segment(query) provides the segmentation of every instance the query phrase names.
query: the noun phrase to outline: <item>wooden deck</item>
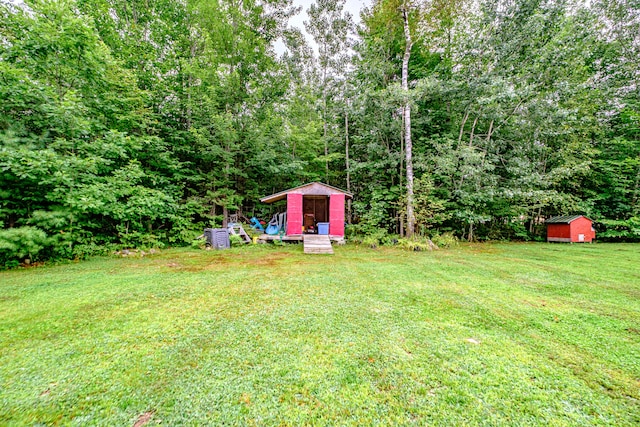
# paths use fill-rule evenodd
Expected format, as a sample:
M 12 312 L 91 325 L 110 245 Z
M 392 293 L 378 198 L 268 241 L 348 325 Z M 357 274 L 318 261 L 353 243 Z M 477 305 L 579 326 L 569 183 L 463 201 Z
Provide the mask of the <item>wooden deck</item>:
M 282 236 L 282 241 L 295 242 L 301 242 L 308 236 L 319 236 L 312 234 L 298 234 L 296 235 L 288 235 Z M 267 242 L 277 240 L 281 240 L 280 235 L 271 235 L 263 234 L 258 237 L 259 241 Z M 330 241 L 339 242 L 344 241 L 344 236 L 338 236 L 332 235 L 326 236 L 324 237 L 328 237 Z
M 286 241 L 295 242 L 293 241 L 301 242 L 303 239 L 303 235 L 286 235 L 282 236 L 278 235 L 273 235 L 263 234 L 259 236 L 258 235 L 258 240 L 265 242 L 276 241 L 283 240 L 281 241 Z
M 321 235 L 309 234 L 304 236 L 304 253 L 311 254 L 334 254 L 333 249 L 331 245 L 331 241 L 328 235 Z

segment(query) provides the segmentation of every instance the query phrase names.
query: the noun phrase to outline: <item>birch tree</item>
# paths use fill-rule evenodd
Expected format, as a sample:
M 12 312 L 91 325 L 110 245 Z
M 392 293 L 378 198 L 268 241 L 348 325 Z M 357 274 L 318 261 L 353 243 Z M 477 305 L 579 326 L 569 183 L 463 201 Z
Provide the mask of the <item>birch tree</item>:
M 321 96 L 321 105 L 323 124 L 323 134 L 325 169 L 325 179 L 329 181 L 329 104 L 332 100 L 333 96 L 332 90 L 339 89 L 334 83 L 344 71 L 345 53 L 349 48 L 348 36 L 353 26 L 353 20 L 351 15 L 344 11 L 346 0 L 318 0 L 308 9 L 309 20 L 304 23 L 306 29 L 313 38 L 318 47 L 319 77 Z
M 413 156 L 412 152 L 413 148 L 411 129 L 411 107 L 408 80 L 409 61 L 411 56 L 411 49 L 413 45 L 409 23 L 409 2 L 405 0 L 401 7 L 403 22 L 405 44 L 405 48 L 402 63 L 402 88 L 404 96 L 403 114 L 404 132 L 404 143 L 406 167 L 406 213 L 407 217 L 406 236 L 411 238 L 415 231 L 414 197 L 413 188 L 414 179 L 413 162 Z

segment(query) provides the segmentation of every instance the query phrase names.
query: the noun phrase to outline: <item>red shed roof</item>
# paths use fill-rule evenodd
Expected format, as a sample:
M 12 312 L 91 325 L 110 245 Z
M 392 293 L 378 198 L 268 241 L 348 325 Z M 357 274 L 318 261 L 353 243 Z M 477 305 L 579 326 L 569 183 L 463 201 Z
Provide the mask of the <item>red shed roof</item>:
M 286 198 L 288 193 L 300 193 L 304 195 L 314 195 L 329 196 L 337 193 L 344 194 L 346 198 L 353 198 L 352 194 L 336 187 L 319 182 L 313 182 L 286 190 L 261 198 L 260 201 L 266 203 L 272 203 Z
M 568 224 L 578 219 L 583 217 L 590 220 L 590 219 L 585 217 L 582 215 L 571 215 L 569 216 L 558 216 L 552 217 L 546 220 L 545 223 L 548 224 Z

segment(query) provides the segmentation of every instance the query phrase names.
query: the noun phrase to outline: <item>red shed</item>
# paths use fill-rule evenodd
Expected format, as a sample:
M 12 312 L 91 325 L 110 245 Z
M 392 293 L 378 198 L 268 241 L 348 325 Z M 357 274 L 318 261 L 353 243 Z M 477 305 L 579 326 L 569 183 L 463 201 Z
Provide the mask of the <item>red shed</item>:
M 547 242 L 591 242 L 595 237 L 595 230 L 592 225 L 592 221 L 588 218 L 582 215 L 575 215 L 571 216 L 558 216 L 550 218 L 545 221 L 547 225 Z
M 304 233 L 327 234 L 333 239 L 340 239 L 344 237 L 345 210 L 345 200 L 354 198 L 352 194 L 338 188 L 319 182 L 313 182 L 301 186 L 286 190 L 261 198 L 262 202 L 271 203 L 281 200 L 287 199 L 287 211 L 286 236 L 300 236 Z

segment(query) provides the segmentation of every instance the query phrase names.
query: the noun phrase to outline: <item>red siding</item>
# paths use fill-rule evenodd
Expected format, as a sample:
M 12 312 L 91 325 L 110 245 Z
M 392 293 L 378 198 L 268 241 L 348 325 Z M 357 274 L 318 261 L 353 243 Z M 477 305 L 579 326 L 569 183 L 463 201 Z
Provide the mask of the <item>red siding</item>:
M 582 217 L 571 222 L 571 242 L 582 242 L 579 238 L 580 233 L 585 236 L 583 242 L 591 242 L 595 237 L 595 232 L 592 227 L 592 223 L 588 218 Z
M 287 221 L 286 234 L 289 235 L 302 234 L 303 210 L 303 195 L 300 193 L 289 193 L 287 196 Z
M 595 231 L 593 230 L 592 221 L 585 217 L 581 217 L 574 220 L 569 224 L 547 224 L 547 240 L 550 241 L 578 242 L 591 242 L 595 237 Z M 584 236 L 583 240 L 580 240 L 580 235 Z
M 558 238 L 570 238 L 571 236 L 570 228 L 570 224 L 547 224 L 547 237 Z
M 345 205 L 345 195 L 343 194 L 336 193 L 330 195 L 329 208 L 330 219 L 329 230 L 329 235 L 340 236 L 344 236 Z

